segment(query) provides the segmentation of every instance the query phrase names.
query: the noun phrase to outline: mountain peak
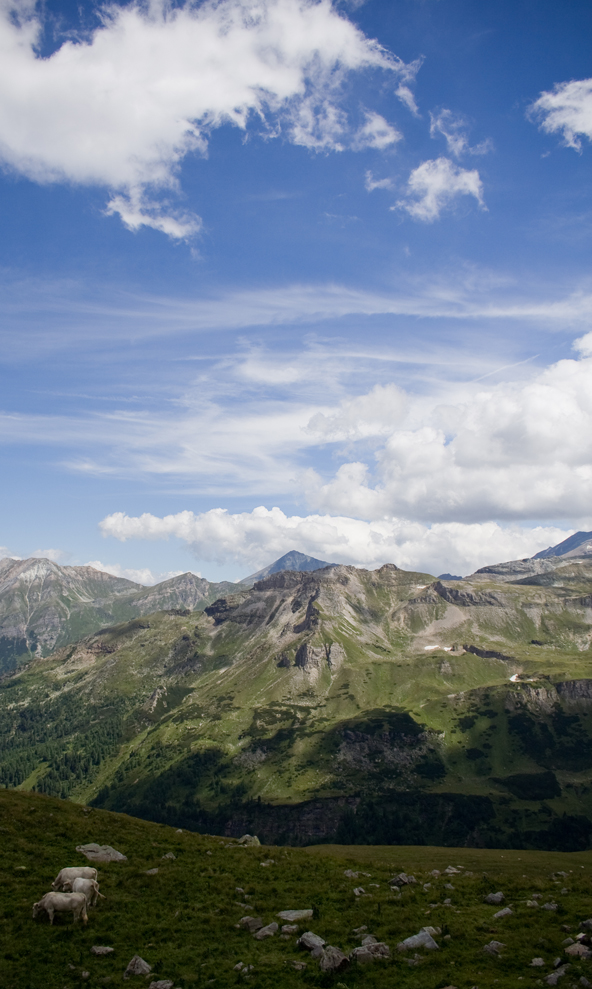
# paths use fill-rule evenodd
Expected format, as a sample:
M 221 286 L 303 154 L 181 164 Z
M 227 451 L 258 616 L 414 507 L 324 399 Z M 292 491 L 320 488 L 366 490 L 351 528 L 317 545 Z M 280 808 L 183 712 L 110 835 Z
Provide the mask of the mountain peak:
M 579 531 L 558 544 L 537 553 L 532 559 L 541 559 L 551 557 L 582 556 L 586 556 L 592 554 L 592 531 Z
M 259 580 L 272 574 L 283 571 L 310 572 L 330 566 L 335 566 L 336 564 L 326 562 L 301 553 L 293 549 L 281 557 L 261 570 L 244 578 L 238 582 L 241 586 L 249 587 Z

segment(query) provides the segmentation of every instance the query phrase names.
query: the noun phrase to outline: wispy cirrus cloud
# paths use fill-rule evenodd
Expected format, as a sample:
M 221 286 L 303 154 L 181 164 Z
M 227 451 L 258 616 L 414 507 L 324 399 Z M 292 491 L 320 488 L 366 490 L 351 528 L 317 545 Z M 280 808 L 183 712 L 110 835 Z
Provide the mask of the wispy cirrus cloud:
M 441 108 L 437 113 L 430 113 L 430 135 L 434 138 L 441 136 L 445 138 L 449 153 L 454 155 L 457 159 L 466 154 L 475 155 L 483 155 L 492 150 L 493 144 L 489 138 L 474 146 L 470 146 L 467 132 L 468 126 L 464 117 L 445 108 Z
M 474 197 L 481 209 L 487 210 L 483 198 L 483 186 L 478 171 L 463 169 L 444 157 L 426 161 L 412 171 L 407 183 L 406 194 L 392 209 L 404 209 L 412 218 L 425 222 L 432 222 L 440 217 L 441 213 L 452 205 L 458 197 L 468 195 Z
M 111 191 L 106 212 L 119 215 L 130 231 L 148 225 L 176 239 L 188 238 L 200 230 L 201 220 L 189 210 L 177 208 L 170 198 L 179 192 L 178 169 L 187 154 L 206 154 L 213 129 L 229 124 L 245 130 L 252 120 L 270 136 L 282 134 L 288 141 L 316 150 L 342 150 L 345 146 L 384 147 L 398 139 L 398 131 L 370 111 L 362 131 L 355 135 L 342 104 L 342 84 L 347 74 L 370 70 L 386 72 L 401 83 L 399 97 L 413 110 L 410 87 L 420 64 L 407 64 L 368 38 L 327 0 L 260 0 L 256 3 L 228 0 L 171 5 L 162 0 L 101 8 L 101 25 L 88 36 L 66 41 L 45 59 L 35 51 L 43 30 L 42 11 L 24 0 L 9 0 L 0 8 L 0 158 L 5 165 L 39 183 L 60 182 L 102 186 Z

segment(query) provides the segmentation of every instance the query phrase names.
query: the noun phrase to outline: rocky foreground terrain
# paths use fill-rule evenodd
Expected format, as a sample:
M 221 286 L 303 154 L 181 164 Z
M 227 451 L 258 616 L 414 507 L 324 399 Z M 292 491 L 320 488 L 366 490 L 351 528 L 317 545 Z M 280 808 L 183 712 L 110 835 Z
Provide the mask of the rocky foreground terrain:
M 143 985 L 150 989 L 198 989 L 248 984 L 256 989 L 292 989 L 302 986 L 421 989 L 469 989 L 558 986 L 562 989 L 585 989 L 592 983 L 590 885 L 592 854 L 409 847 L 356 847 L 316 846 L 310 849 L 271 847 L 196 834 L 41 796 L 0 791 L 0 865 L 3 877 L 0 894 L 3 936 L 0 948 L 0 979 L 4 989 L 77 989 L 81 986 Z M 102 898 L 90 912 L 87 926 L 59 914 L 51 927 L 45 915 L 32 920 L 32 904 L 41 898 L 62 866 L 89 865 L 80 851 L 90 843 L 112 846 L 126 858 L 98 865 Z
M 429 844 L 585 849 L 592 834 L 592 558 L 548 558 L 490 566 L 459 583 L 386 566 L 373 573 L 341 565 L 306 573 L 277 572 L 238 593 L 219 598 L 201 612 L 166 610 L 103 630 L 32 664 L 0 685 L 0 781 L 86 801 L 152 819 L 234 835 L 253 829 L 269 841 L 402 842 L 411 834 Z

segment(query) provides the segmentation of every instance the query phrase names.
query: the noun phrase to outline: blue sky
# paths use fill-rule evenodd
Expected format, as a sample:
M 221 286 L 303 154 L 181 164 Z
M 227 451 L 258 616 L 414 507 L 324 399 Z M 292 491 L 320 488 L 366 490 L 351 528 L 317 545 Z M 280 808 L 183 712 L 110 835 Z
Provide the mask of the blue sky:
M 578 528 L 592 528 L 592 341 L 590 280 L 592 92 L 590 3 L 387 0 L 335 3 L 300 0 L 236 0 L 168 6 L 156 0 L 146 5 L 6 4 L 0 16 L 0 215 L 4 233 L 0 246 L 2 527 L 0 543 L 6 555 L 48 555 L 62 563 L 95 563 L 145 582 L 190 568 L 211 579 L 240 578 L 294 547 L 320 558 L 374 567 L 386 561 L 410 568 L 468 573 L 486 562 L 530 555 Z

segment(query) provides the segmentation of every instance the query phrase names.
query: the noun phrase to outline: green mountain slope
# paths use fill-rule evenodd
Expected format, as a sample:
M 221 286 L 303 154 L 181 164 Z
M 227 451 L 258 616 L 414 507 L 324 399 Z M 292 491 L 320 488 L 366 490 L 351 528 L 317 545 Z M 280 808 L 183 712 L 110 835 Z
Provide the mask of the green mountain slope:
M 552 971 L 555 959 L 571 964 L 565 984 L 577 984 L 589 974 L 590 962 L 567 954 L 566 930 L 571 930 L 574 941 L 581 921 L 588 919 L 591 853 L 500 852 L 480 849 L 328 847 L 305 849 L 236 846 L 234 842 L 190 833 L 41 796 L 0 791 L 0 913 L 3 935 L 0 945 L 0 983 L 4 989 L 78 989 L 82 986 L 132 986 L 167 980 L 180 989 L 224 988 L 246 983 L 256 989 L 295 989 L 302 986 L 345 986 L 369 989 L 422 989 L 426 986 L 491 986 L 514 989 L 521 978 L 528 988 Z M 125 854 L 128 861 L 99 865 L 99 879 L 103 896 L 85 926 L 59 914 L 51 927 L 45 916 L 33 921 L 31 907 L 47 890 L 61 867 L 88 864 L 75 846 L 92 841 L 113 846 Z M 390 947 L 390 958 L 362 966 L 355 963 L 339 975 L 323 974 L 318 961 L 296 947 L 297 936 L 308 929 L 348 954 L 368 935 Z M 296 924 L 299 930 L 258 941 L 238 923 L 246 915 L 282 925 L 279 911 L 310 908 L 314 916 Z M 397 944 L 426 925 L 433 926 L 439 950 L 398 952 Z M 127 964 L 138 953 L 151 967 L 150 978 L 122 978 Z M 483 897 L 500 889 L 513 914 L 496 921 L 497 906 L 486 904 Z M 403 870 L 417 881 L 393 891 L 387 881 Z M 482 950 L 493 939 L 504 943 L 498 955 Z M 99 958 L 90 951 L 97 944 L 114 950 Z M 253 966 L 247 981 L 235 968 L 240 964 Z M 541 957 L 542 968 L 531 967 L 532 957 Z M 556 910 L 542 909 L 544 903 L 556 903 Z
M 592 831 L 592 562 L 535 560 L 530 572 L 504 564 L 501 573 L 481 573 L 457 583 L 385 566 L 374 573 L 341 566 L 308 573 L 283 572 L 266 577 L 251 590 L 216 600 L 201 613 L 162 612 L 110 628 L 35 663 L 0 686 L 0 781 L 127 811 L 145 817 L 233 834 L 253 828 L 270 839 L 305 843 L 335 837 L 349 842 L 400 841 L 412 831 L 431 843 L 586 848 Z
M 15 560 L 6 558 L 0 561 L 0 675 L 29 661 L 33 655 L 45 656 L 55 649 L 106 626 L 163 608 L 200 609 L 219 596 L 233 590 L 235 585 L 226 582 L 214 584 L 191 573 L 182 574 L 149 588 L 89 567 L 62 567 L 46 559 Z

